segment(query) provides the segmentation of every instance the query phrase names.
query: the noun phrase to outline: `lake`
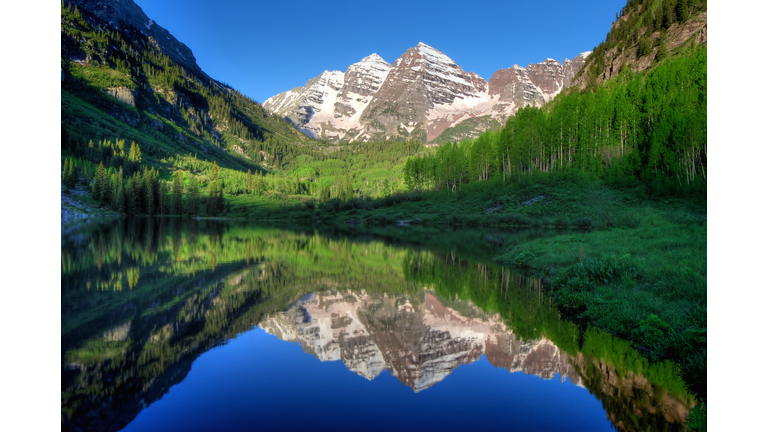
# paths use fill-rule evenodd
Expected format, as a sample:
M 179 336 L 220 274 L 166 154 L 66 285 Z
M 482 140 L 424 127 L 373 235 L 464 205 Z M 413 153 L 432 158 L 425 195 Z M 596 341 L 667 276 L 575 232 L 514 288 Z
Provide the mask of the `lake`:
M 61 430 L 151 431 L 156 430 L 350 430 L 683 431 L 686 415 L 695 403 L 671 363 L 648 363 L 627 342 L 600 331 L 563 320 L 538 279 L 521 275 L 494 263 L 492 257 L 525 238 L 557 234 L 551 231 L 452 230 L 448 228 L 408 227 L 367 228 L 342 226 L 322 228 L 256 225 L 234 222 L 149 218 L 95 223 L 62 233 L 61 322 Z

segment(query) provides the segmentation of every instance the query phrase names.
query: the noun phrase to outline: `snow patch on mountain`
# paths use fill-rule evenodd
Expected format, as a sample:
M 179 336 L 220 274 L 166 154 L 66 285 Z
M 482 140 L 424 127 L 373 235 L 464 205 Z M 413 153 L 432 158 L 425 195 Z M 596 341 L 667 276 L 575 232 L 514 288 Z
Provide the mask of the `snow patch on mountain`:
M 300 129 L 315 137 L 328 139 L 367 140 L 394 137 L 409 137 L 419 127 L 427 132 L 426 138 L 428 142 L 436 138 L 444 131 L 474 117 L 488 115 L 501 122 L 525 105 L 541 106 L 552 99 L 571 83 L 572 79 L 590 52 L 584 52 L 572 60 L 566 59 L 562 63 L 550 58 L 524 68 L 517 65 L 496 71 L 489 81 L 472 72 L 466 72 L 448 56 L 421 41 L 417 46 L 409 49 L 391 65 L 375 53 L 350 66 L 345 72 L 328 71 L 308 81 L 306 85 L 276 95 L 264 102 L 264 108 L 288 118 Z

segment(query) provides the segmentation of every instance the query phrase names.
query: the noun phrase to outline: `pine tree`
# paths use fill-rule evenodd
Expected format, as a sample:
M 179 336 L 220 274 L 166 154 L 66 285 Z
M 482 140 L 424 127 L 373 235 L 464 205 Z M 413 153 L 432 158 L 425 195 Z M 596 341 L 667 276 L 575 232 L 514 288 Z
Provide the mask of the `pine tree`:
M 94 177 L 94 180 L 92 192 L 94 200 L 102 203 L 105 197 L 103 196 L 104 192 L 108 186 L 106 170 L 102 162 L 101 161 Z
M 65 163 L 62 171 L 62 182 L 67 188 L 71 188 L 73 186 L 70 182 L 70 178 L 71 165 L 70 165 L 68 160 L 65 160 Z
M 188 213 L 196 215 L 198 213 L 199 203 L 199 188 L 197 180 L 194 176 L 190 179 L 187 191 L 187 195 Z
M 181 215 L 183 211 L 183 172 L 179 169 L 175 174 L 173 180 L 172 192 L 171 213 L 174 215 Z
M 113 209 L 119 212 L 125 211 L 125 196 L 123 175 L 122 168 L 121 168 L 117 175 L 117 179 L 115 187 L 115 192 L 113 195 Z
M 207 213 L 212 216 L 215 216 L 221 211 L 221 207 L 219 207 L 219 189 L 221 188 L 218 182 L 218 168 L 215 160 L 211 169 L 211 181 L 209 185 L 209 195 Z
M 155 211 L 155 207 L 154 206 L 155 202 L 154 193 L 152 173 L 154 171 L 150 169 L 151 170 L 145 170 L 143 178 L 144 200 L 145 209 L 147 215 L 153 215 Z
M 131 146 L 129 151 L 128 160 L 130 164 L 132 170 L 136 170 L 139 168 L 142 159 L 141 152 L 139 145 L 132 141 Z
M 688 20 L 689 16 L 689 0 L 678 0 L 675 6 L 675 11 L 678 18 L 680 22 L 684 22 Z
M 168 183 L 164 181 L 159 186 L 159 195 L 158 214 L 162 214 L 164 215 L 169 214 L 170 210 L 169 199 L 168 195 L 170 191 L 169 192 L 169 187 Z
M 140 190 L 141 186 L 140 182 L 140 178 L 136 172 L 133 177 L 129 180 L 130 187 L 128 193 L 128 213 L 131 215 L 135 215 L 139 214 L 141 210 L 140 203 L 141 200 L 140 195 Z
M 69 167 L 68 180 L 71 187 L 75 186 L 79 180 L 78 178 L 76 164 L 74 160 L 73 160 Z

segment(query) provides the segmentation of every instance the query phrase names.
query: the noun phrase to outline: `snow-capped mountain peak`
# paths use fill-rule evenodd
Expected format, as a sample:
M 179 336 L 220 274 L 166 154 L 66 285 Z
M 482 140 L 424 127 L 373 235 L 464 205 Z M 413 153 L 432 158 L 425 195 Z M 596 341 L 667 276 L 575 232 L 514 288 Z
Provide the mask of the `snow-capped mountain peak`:
M 298 127 L 315 136 L 331 140 L 359 140 L 386 139 L 395 137 L 413 139 L 429 142 L 435 140 L 446 130 L 472 118 L 486 118 L 465 138 L 480 135 L 483 125 L 502 122 L 521 107 L 528 105 L 541 106 L 570 85 L 573 77 L 583 64 L 590 52 L 583 53 L 571 60 L 567 59 L 562 63 L 550 58 L 525 68 L 515 65 L 508 69 L 500 69 L 487 81 L 474 72 L 466 72 L 447 55 L 420 41 L 391 64 L 375 53 L 350 66 L 345 72 L 328 71 L 308 81 L 306 85 L 275 96 L 264 102 L 264 107 L 273 112 L 291 119 Z

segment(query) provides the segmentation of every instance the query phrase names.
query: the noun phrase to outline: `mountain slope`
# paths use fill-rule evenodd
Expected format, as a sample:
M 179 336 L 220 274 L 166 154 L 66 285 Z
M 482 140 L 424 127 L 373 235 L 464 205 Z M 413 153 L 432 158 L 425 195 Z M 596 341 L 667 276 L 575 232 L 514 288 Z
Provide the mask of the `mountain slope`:
M 640 72 L 650 69 L 669 56 L 684 48 L 698 45 L 707 46 L 707 1 L 695 0 L 630 0 L 620 13 L 603 42 L 594 48 L 594 55 L 589 58 L 584 67 L 575 78 L 573 84 L 575 88 L 595 90 L 600 84 L 616 76 L 623 70 L 628 69 L 634 72 Z
M 162 165 L 161 161 L 180 154 L 195 155 L 223 166 L 239 170 L 260 169 L 261 160 L 271 163 L 274 158 L 310 141 L 305 135 L 295 130 L 290 123 L 265 111 L 260 104 L 229 87 L 208 77 L 197 65 L 191 50 L 147 17 L 136 4 L 129 0 L 102 0 L 62 4 L 61 23 L 61 87 L 62 149 L 64 153 L 78 152 L 86 142 L 117 138 L 136 141 L 145 153 L 145 162 L 158 166 Z
M 571 84 L 572 79 L 590 53 L 583 53 L 572 61 L 567 59 L 562 63 L 552 59 L 523 68 L 516 65 L 511 68 L 499 70 L 487 81 L 473 72 L 466 72 L 445 54 L 423 43 L 419 43 L 416 47 L 410 48 L 390 66 L 376 53 L 349 67 L 346 72 L 328 71 L 308 81 L 306 85 L 279 94 L 265 101 L 264 108 L 276 114 L 288 118 L 302 130 L 316 137 L 331 140 L 353 140 L 364 141 L 388 139 L 415 139 L 424 142 L 442 142 L 452 139 L 474 138 L 489 127 L 499 124 L 521 107 L 530 105 L 541 106 Z

